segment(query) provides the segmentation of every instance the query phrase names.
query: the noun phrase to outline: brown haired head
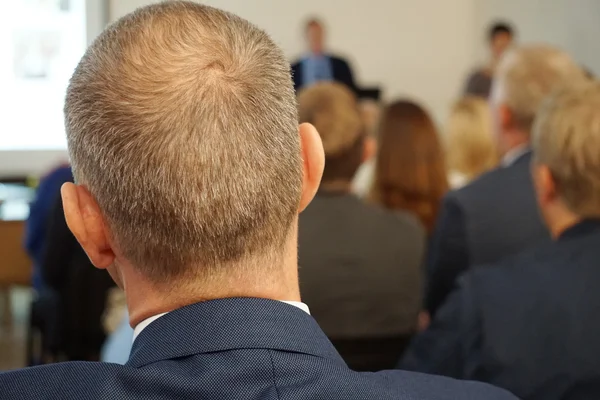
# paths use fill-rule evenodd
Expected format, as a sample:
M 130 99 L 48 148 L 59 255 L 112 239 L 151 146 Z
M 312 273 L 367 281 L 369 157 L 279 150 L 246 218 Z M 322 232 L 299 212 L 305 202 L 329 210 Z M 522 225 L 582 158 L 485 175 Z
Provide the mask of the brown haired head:
M 169 1 L 142 8 L 116 22 L 95 40 L 77 67 L 68 88 L 65 110 L 69 149 L 77 182 L 89 191 L 107 222 L 109 235 L 121 255 L 153 283 L 171 284 L 227 272 L 231 265 L 253 259 L 265 254 L 277 254 L 290 233 L 297 214 L 302 188 L 302 166 L 295 97 L 288 64 L 282 52 L 262 30 L 235 15 L 192 2 Z
M 373 200 L 387 208 L 404 210 L 414 213 L 430 233 L 433 228 L 441 200 L 448 188 L 445 164 L 443 152 L 434 124 L 426 112 L 418 105 L 409 101 L 397 101 L 387 107 L 383 112 L 380 123 L 379 136 L 379 149 L 376 165 L 375 179 L 371 195 Z
M 313 124 L 321 136 L 325 153 L 326 163 L 323 175 L 323 183 L 342 182 L 350 182 L 361 164 L 363 159 L 365 134 L 364 126 L 356 97 L 346 86 L 336 83 L 318 83 L 300 92 L 298 97 L 300 122 L 305 122 Z

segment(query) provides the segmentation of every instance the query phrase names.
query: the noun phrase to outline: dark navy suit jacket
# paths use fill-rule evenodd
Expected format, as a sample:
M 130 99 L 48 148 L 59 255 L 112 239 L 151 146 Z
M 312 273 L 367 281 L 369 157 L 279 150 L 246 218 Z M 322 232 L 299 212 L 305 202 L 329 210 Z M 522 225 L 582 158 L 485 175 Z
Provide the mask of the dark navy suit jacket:
M 508 389 L 523 399 L 555 400 L 580 399 L 600 399 L 600 221 L 589 220 L 572 227 L 561 235 L 557 242 L 541 245 L 491 267 L 472 269 L 460 279 L 461 287 L 450 295 L 447 302 L 439 311 L 429 329 L 414 340 L 401 363 L 401 368 L 415 371 L 483 381 Z
M 349 370 L 332 345 L 312 318 L 300 309 L 277 301 L 257 299 L 223 299 L 187 306 L 163 316 L 144 329 L 135 341 L 129 361 L 126 365 L 78 362 L 46 366 L 0 374 L 0 396 L 2 400 L 25 399 L 104 399 L 109 400 L 152 399 L 185 399 L 234 400 L 257 399 L 305 400 L 312 399 L 335 400 L 437 399 L 454 400 L 466 399 L 513 400 L 513 396 L 503 390 L 478 383 L 456 381 L 451 379 L 398 371 L 375 373 L 357 373 Z
M 498 168 L 484 175 L 462 189 L 448 193 L 444 200 L 434 234 L 432 238 L 427 260 L 427 287 L 425 297 L 425 307 L 433 316 L 455 286 L 456 278 L 471 267 L 494 263 L 528 248 L 549 240 L 549 235 L 541 220 L 537 207 L 530 170 L 531 152 L 526 152 L 509 166 Z
M 327 55 L 330 61 L 334 81 L 344 84 L 351 89 L 354 93 L 358 94 L 358 89 L 355 83 L 352 70 L 348 62 L 342 58 L 330 55 Z M 299 91 L 304 86 L 304 82 L 302 70 L 302 60 L 292 63 L 292 72 L 295 91 Z

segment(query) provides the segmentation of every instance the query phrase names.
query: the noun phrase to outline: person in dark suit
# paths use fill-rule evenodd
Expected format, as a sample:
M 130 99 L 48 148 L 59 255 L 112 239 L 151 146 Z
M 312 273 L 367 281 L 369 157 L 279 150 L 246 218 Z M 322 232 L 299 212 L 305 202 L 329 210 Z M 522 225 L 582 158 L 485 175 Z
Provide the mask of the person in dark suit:
M 600 306 L 600 292 L 596 289 L 600 278 L 600 92 L 600 83 L 586 83 L 560 92 L 547 101 L 541 110 L 533 134 L 534 155 L 532 171 L 539 207 L 554 242 L 542 244 L 492 266 L 471 271 L 462 278 L 460 286 L 440 310 L 429 329 L 416 339 L 401 365 L 405 369 L 489 382 L 509 390 L 523 399 L 563 400 L 600 398 L 600 326 L 596 313 Z
M 515 399 L 505 391 L 486 385 L 400 372 L 365 374 L 351 372 L 299 299 L 297 248 L 298 213 L 306 207 L 318 189 L 324 163 L 323 147 L 316 129 L 309 124 L 298 125 L 296 101 L 287 60 L 265 32 L 233 14 L 190 1 L 168 1 L 146 6 L 116 22 L 96 39 L 75 70 L 67 91 L 65 110 L 67 139 L 77 185 L 68 182 L 61 190 L 67 223 L 96 268 L 106 269 L 126 294 L 130 323 L 134 328 L 134 346 L 126 366 L 106 363 L 66 363 L 0 374 L 0 389 L 2 400 L 25 399 L 271 399 Z
M 345 85 L 357 94 L 358 89 L 355 83 L 353 73 L 349 63 L 345 59 L 325 52 L 325 34 L 323 25 L 318 19 L 312 19 L 307 22 L 305 31 L 308 50 L 307 54 L 300 59 L 292 63 L 292 72 L 294 83 L 294 88 L 297 92 L 303 88 L 321 81 L 333 81 L 341 83 Z
M 352 92 L 342 85 L 334 83 L 320 83 L 300 92 L 298 97 L 300 121 L 313 123 L 320 135 L 325 149 L 326 165 L 320 190 L 311 204 L 300 216 L 299 243 L 300 287 L 303 299 L 310 305 L 311 313 L 352 369 L 374 371 L 393 368 L 416 328 L 418 315 L 422 302 L 422 260 L 424 252 L 425 231 L 415 216 L 403 211 L 392 212 L 373 204 L 365 204 L 351 192 L 352 178 L 363 160 L 369 158 L 370 150 L 356 99 Z
M 533 186 L 529 172 L 531 156 L 530 145 L 530 131 L 534 116 L 544 97 L 563 84 L 583 79 L 582 70 L 565 54 L 552 48 L 541 46 L 528 46 L 508 54 L 499 68 L 492 98 L 493 107 L 496 114 L 498 144 L 504 156 L 500 167 L 482 176 L 461 189 L 451 192 L 445 197 L 429 251 L 427 264 L 428 278 L 425 306 L 431 314 L 435 314 L 453 288 L 457 277 L 471 267 L 495 262 L 549 239 L 536 207 Z

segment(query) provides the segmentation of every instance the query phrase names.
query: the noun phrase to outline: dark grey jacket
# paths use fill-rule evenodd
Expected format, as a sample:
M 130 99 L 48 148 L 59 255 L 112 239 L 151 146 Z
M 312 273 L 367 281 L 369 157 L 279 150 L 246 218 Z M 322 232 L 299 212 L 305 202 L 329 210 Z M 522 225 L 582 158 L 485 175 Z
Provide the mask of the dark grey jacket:
M 300 284 L 303 301 L 310 307 L 311 313 L 328 336 L 335 339 L 385 337 L 413 332 L 422 299 L 422 264 L 425 236 L 423 229 L 413 216 L 403 213 L 391 212 L 375 206 L 363 203 L 353 195 L 319 193 L 309 207 L 300 215 L 299 240 Z
M 507 167 L 500 167 L 490 172 L 463 188 L 449 193 L 445 198 L 431 243 L 427 263 L 428 279 L 426 297 L 426 307 L 433 315 L 454 287 L 457 277 L 472 266 L 493 263 L 549 239 L 549 235 L 540 218 L 536 203 L 530 169 L 531 153 L 527 152 Z

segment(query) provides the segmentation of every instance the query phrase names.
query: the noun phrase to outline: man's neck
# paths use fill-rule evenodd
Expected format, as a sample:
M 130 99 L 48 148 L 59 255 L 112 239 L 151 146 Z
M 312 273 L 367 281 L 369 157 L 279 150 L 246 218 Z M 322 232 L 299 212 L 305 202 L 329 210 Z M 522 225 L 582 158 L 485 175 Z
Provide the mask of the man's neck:
M 505 153 L 502 159 L 502 165 L 507 166 L 511 165 L 515 162 L 524 154 L 529 150 L 529 143 L 526 142 L 511 148 L 510 150 Z
M 240 266 L 233 265 L 222 267 L 226 272 L 222 275 L 199 279 L 186 279 L 185 283 L 169 284 L 159 286 L 151 282 L 133 268 L 126 269 L 123 282 L 130 318 L 130 325 L 134 327 L 142 321 L 153 316 L 175 310 L 191 304 L 218 299 L 239 297 L 260 298 L 285 301 L 301 301 L 298 281 L 297 260 L 297 234 L 293 234 L 293 247 L 289 243 L 285 256 L 281 260 L 267 259 L 247 262 Z

